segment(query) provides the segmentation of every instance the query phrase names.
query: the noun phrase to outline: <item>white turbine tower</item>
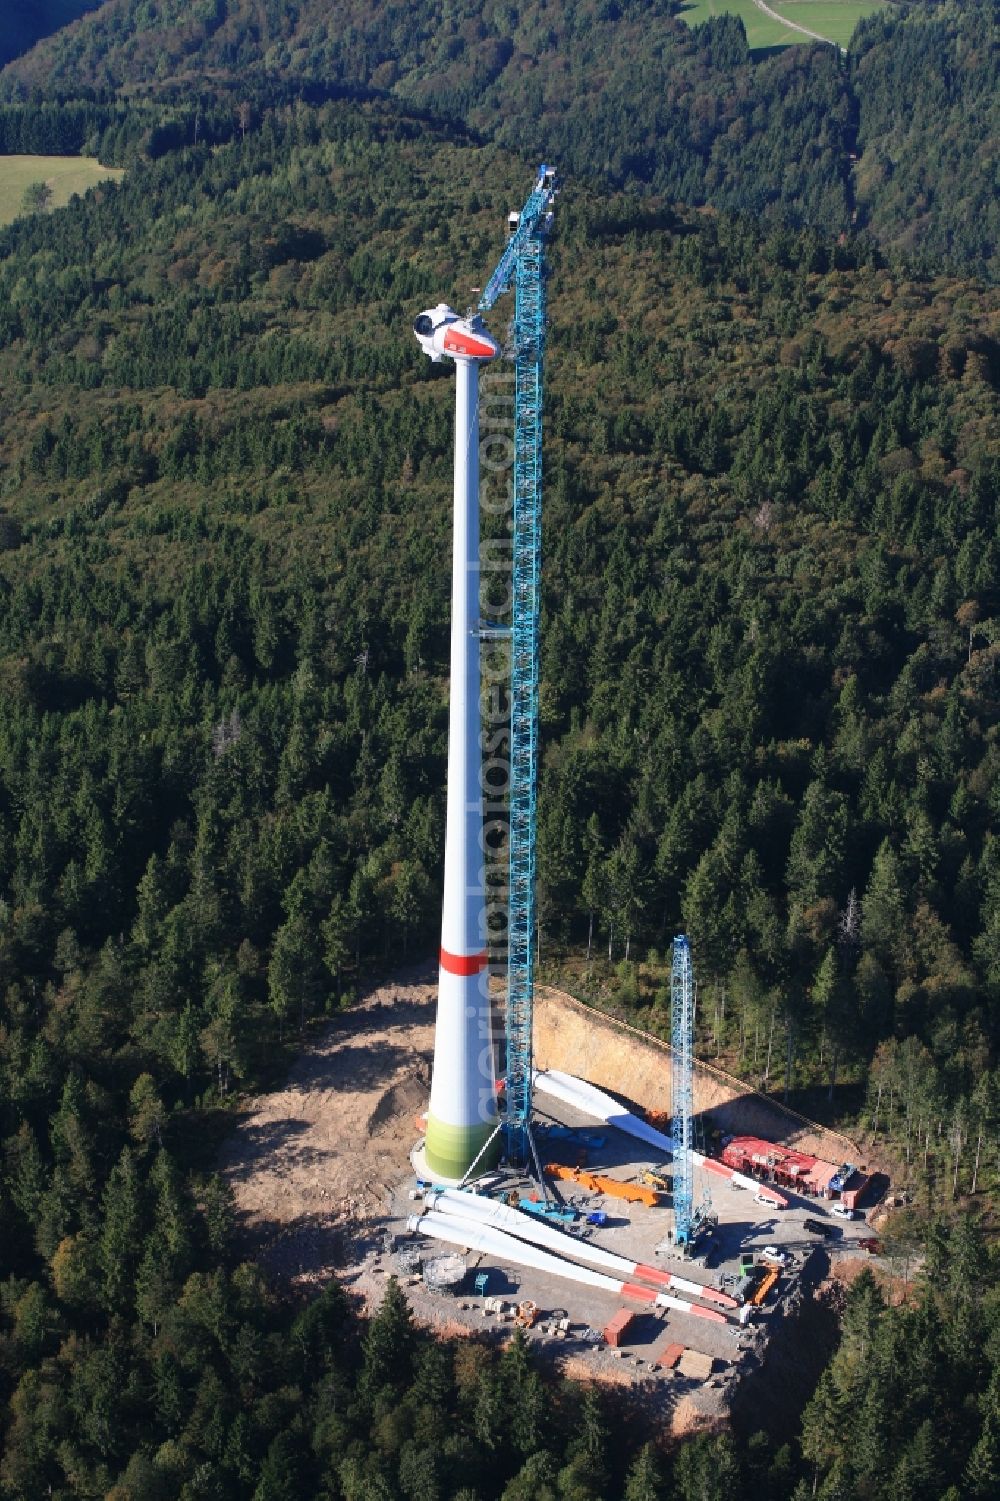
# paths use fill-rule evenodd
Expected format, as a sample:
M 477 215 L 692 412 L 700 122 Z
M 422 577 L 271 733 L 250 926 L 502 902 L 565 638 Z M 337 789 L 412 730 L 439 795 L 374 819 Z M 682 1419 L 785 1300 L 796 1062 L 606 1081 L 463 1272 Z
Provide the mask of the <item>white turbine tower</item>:
M 460 1182 L 495 1134 L 497 1126 L 496 1086 L 488 982 L 480 721 L 479 492 L 478 393 L 479 366 L 499 355 L 499 347 L 478 318 L 463 319 L 444 303 L 416 318 L 413 332 L 431 360 L 452 359 L 456 367 L 456 400 L 450 699 L 444 887 L 434 1062 L 422 1168 L 438 1182 Z

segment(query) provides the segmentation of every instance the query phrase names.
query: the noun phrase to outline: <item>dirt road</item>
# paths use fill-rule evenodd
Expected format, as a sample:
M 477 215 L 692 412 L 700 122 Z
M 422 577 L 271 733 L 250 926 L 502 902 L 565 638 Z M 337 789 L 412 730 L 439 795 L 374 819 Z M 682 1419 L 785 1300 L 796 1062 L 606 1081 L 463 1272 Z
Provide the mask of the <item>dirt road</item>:
M 811 39 L 817 40 L 831 46 L 839 46 L 828 38 L 821 35 L 795 22 L 789 20 L 772 9 L 762 0 L 753 0 L 759 10 L 769 18 L 790 30 L 797 32 Z M 846 48 L 840 47 L 839 50 L 846 53 Z

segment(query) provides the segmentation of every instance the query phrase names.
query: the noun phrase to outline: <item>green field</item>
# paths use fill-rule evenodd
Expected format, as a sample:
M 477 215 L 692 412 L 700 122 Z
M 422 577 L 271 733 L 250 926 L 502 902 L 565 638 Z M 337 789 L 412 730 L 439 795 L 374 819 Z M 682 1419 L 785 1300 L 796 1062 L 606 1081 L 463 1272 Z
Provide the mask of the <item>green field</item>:
M 859 19 L 881 8 L 885 0 L 767 0 L 769 7 L 794 22 L 839 45 L 846 46 Z M 752 0 L 692 0 L 679 13 L 690 26 L 699 25 L 711 18 L 726 13 L 738 15 L 743 19 L 750 47 L 755 50 L 785 46 L 808 40 L 802 34 L 780 24 L 764 14 Z
M 800 35 L 772 20 L 761 12 L 751 0 L 694 0 L 689 4 L 685 5 L 679 13 L 681 17 L 690 26 L 699 25 L 712 18 L 726 13 L 738 15 L 743 19 L 750 48 L 757 49 L 784 46 L 804 39 Z
M 883 8 L 884 0 L 766 0 L 770 7 L 788 19 L 813 31 L 833 42 L 846 48 L 859 20 Z
M 14 155 L 0 157 L 0 226 L 9 223 L 21 213 L 25 189 L 32 183 L 44 181 L 51 187 L 53 193 L 51 204 L 53 208 L 65 205 L 74 194 L 81 194 L 96 183 L 110 178 L 121 179 L 122 170 L 103 167 L 94 157 Z

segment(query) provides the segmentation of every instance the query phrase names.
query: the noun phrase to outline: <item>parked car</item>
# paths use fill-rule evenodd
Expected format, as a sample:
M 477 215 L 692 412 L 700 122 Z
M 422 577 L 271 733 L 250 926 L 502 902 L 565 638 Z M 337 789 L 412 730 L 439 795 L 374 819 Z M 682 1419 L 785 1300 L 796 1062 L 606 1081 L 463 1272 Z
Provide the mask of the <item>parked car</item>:
M 836 1203 L 831 1206 L 831 1213 L 838 1218 L 845 1220 L 852 1220 L 856 1218 L 856 1211 L 840 1203 Z
M 864 1237 L 859 1242 L 859 1247 L 872 1255 L 877 1255 L 881 1253 L 881 1241 L 876 1237 Z
M 775 1246 L 767 1246 L 762 1249 L 761 1256 L 782 1266 L 787 1265 L 790 1259 L 789 1255 Z
M 833 1237 L 835 1233 L 834 1227 L 812 1218 L 808 1218 L 803 1221 L 803 1227 L 807 1232 L 827 1238 Z

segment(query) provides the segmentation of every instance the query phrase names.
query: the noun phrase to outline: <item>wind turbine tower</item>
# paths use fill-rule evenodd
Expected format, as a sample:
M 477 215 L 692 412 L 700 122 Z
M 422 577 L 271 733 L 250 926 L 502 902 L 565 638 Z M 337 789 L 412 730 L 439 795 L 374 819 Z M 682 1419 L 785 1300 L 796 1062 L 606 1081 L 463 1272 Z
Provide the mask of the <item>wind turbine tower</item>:
M 444 303 L 416 318 L 413 330 L 424 352 L 433 360 L 452 359 L 456 372 L 456 396 L 450 688 L 444 886 L 434 1061 L 422 1167 L 436 1182 L 459 1183 L 478 1158 L 486 1165 L 492 1138 L 499 1152 L 496 1086 L 488 976 L 486 895 L 483 844 L 483 794 L 481 782 L 480 691 L 479 439 L 478 388 L 480 366 L 495 358 L 501 351 L 478 317 L 463 318 Z

